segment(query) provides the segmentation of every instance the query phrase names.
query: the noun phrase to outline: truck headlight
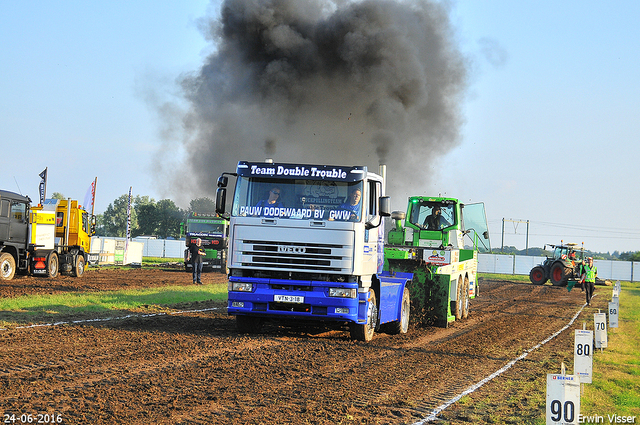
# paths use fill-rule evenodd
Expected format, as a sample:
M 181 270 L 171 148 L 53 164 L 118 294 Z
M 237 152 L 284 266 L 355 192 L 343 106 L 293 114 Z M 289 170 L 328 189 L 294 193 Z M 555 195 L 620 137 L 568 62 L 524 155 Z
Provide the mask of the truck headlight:
M 356 298 L 357 292 L 356 288 L 329 288 L 329 297 L 351 298 Z
M 230 282 L 230 289 L 231 291 L 244 292 L 252 292 L 253 288 L 253 284 L 252 283 L 240 282 Z

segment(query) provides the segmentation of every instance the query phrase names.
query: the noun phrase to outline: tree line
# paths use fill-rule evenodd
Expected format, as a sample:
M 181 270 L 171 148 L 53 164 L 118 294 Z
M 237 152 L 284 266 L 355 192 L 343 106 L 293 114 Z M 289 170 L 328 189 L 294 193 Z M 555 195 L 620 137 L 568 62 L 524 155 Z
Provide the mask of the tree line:
M 191 200 L 189 208 L 185 210 L 180 208 L 170 199 L 164 199 L 156 201 L 148 196 L 141 196 L 137 195 L 131 199 L 131 236 L 156 236 L 160 238 L 181 238 L 180 225 L 192 212 L 211 213 L 215 211 L 215 203 L 212 199 L 205 197 Z M 126 237 L 129 197 L 128 193 L 119 197 L 109 204 L 104 213 L 96 215 L 96 236 Z

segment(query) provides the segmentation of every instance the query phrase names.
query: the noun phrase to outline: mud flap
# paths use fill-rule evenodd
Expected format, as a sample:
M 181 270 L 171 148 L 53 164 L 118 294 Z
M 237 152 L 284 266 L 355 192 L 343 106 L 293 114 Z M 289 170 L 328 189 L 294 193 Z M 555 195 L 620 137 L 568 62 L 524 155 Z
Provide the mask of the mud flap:
M 411 302 L 410 320 L 412 324 L 443 327 L 444 328 L 448 327 L 450 312 L 450 305 L 449 288 L 450 284 L 448 275 L 437 275 L 433 274 L 429 266 L 419 260 L 411 260 L 405 259 L 397 260 L 388 258 L 390 273 L 399 272 L 413 273 L 413 279 L 409 282 L 407 286 L 410 292 Z

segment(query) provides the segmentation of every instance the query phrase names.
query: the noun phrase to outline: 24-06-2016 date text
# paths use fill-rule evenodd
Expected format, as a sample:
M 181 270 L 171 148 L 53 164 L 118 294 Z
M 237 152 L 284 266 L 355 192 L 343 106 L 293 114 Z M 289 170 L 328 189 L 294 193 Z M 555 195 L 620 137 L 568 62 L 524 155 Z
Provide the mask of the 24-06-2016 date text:
M 34 414 L 30 414 L 24 413 L 20 414 L 8 413 L 3 413 L 3 423 L 14 424 L 59 424 L 63 423 L 63 418 L 61 414 L 40 414 L 42 413 Z

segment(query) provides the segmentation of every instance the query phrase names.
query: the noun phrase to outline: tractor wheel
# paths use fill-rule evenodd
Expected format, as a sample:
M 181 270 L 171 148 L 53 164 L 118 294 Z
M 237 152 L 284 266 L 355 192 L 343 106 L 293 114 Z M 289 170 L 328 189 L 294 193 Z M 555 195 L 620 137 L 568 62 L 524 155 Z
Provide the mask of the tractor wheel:
M 57 253 L 55 252 L 51 252 L 48 257 L 47 262 L 47 273 L 48 277 L 53 278 L 57 277 L 57 276 L 59 272 L 59 258 Z
M 542 285 L 547 282 L 548 279 L 546 278 L 544 268 L 540 266 L 536 266 L 531 270 L 529 275 L 530 281 L 534 284 L 538 285 Z
M 562 262 L 556 262 L 551 266 L 550 273 L 550 277 L 551 283 L 555 286 L 565 286 L 567 282 L 568 276 L 568 271 Z
M 16 266 L 14 257 L 8 252 L 4 252 L 0 254 L 0 280 L 10 280 L 14 277 L 16 270 Z
M 377 306 L 375 292 L 371 289 L 369 289 L 368 298 L 369 296 L 369 307 L 367 313 L 366 324 L 350 323 L 350 335 L 353 340 L 356 340 L 368 342 L 372 340 L 375 330 L 377 322 Z
M 409 325 L 410 311 L 410 294 L 408 288 L 405 288 L 404 290 L 401 307 L 400 320 L 389 323 L 386 331 L 391 334 L 401 334 L 407 333 Z

